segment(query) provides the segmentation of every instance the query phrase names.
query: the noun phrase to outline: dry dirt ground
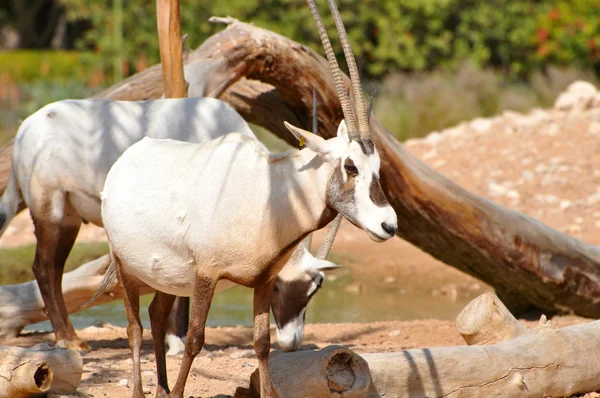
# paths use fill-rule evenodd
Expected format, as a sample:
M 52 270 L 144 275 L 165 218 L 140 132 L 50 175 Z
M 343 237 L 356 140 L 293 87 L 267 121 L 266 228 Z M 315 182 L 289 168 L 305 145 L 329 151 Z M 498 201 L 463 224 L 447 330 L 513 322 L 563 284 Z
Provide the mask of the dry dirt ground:
M 441 132 L 432 133 L 426 138 L 407 142 L 406 147 L 425 163 L 472 192 L 539 219 L 552 227 L 593 244 L 600 245 L 600 108 L 590 101 L 550 110 L 535 110 L 526 115 L 507 112 L 493 119 L 478 119 Z M 474 295 L 490 289 L 479 281 L 439 262 L 399 238 L 379 245 L 369 241 L 364 233 L 344 222 L 333 249 L 337 253 L 349 253 L 356 261 L 349 266 L 354 278 L 368 294 L 377 294 L 377 284 L 407 281 L 417 288 L 435 294 L 444 294 L 449 301 L 456 297 L 456 291 L 470 291 Z M 456 345 L 463 343 L 452 322 L 435 320 L 354 324 L 328 324 L 308 325 L 302 350 L 340 343 L 359 352 L 394 351 L 410 348 Z M 252 349 L 251 329 L 225 327 L 208 329 L 206 349 L 195 361 L 185 396 L 202 397 L 234 394 L 236 386 L 247 386 L 250 375 L 257 365 Z M 80 336 L 91 343 L 94 351 L 84 356 L 84 372 L 79 392 L 84 396 L 113 397 L 131 393 L 122 379 L 131 380 L 131 362 L 125 329 L 109 326 L 91 327 L 80 331 Z M 27 213 L 16 218 L 0 243 L 1 248 L 33 241 L 33 232 Z M 151 338 L 147 330 L 144 337 L 142 370 L 145 388 L 154 395 L 155 377 Z M 30 345 L 52 339 L 52 335 L 32 333 L 18 338 L 8 343 L 19 345 Z M 101 229 L 85 225 L 80 235 L 81 240 L 105 239 Z M 174 381 L 181 356 L 168 358 L 169 378 Z M 586 321 L 580 318 L 568 316 L 554 319 L 561 326 Z M 527 322 L 532 327 L 536 322 Z

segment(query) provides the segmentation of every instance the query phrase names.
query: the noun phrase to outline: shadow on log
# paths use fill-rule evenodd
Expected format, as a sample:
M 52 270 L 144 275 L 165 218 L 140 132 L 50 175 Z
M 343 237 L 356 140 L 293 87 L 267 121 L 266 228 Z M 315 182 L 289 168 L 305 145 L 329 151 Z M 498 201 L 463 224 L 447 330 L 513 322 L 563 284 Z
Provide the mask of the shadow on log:
M 346 373 L 372 382 L 368 389 L 361 389 L 361 397 L 427 397 L 431 398 L 452 397 L 472 398 L 485 397 L 526 398 L 570 396 L 574 394 L 592 392 L 600 389 L 600 363 L 597 358 L 600 345 L 600 321 L 592 322 L 559 329 L 543 317 L 538 327 L 530 330 L 519 324 L 510 313 L 497 310 L 498 306 L 504 307 L 497 297 L 488 295 L 475 300 L 465 309 L 469 315 L 461 314 L 465 326 L 472 331 L 478 330 L 467 337 L 477 336 L 479 342 L 497 340 L 495 344 L 480 346 L 465 346 L 412 349 L 398 352 L 360 354 L 369 367 L 361 365 L 356 372 L 349 366 L 342 367 Z M 335 345 L 316 351 L 305 351 L 297 353 L 278 353 L 269 362 L 273 386 L 289 397 L 303 397 L 307 396 L 330 397 L 347 396 L 326 386 L 326 381 L 329 376 L 327 362 L 322 359 L 322 352 L 341 349 Z M 238 397 L 251 397 L 256 384 L 252 375 L 250 390 L 238 389 Z M 501 341 L 497 339 L 498 334 L 507 338 L 516 330 L 517 338 Z M 347 350 L 349 356 L 353 358 L 357 355 Z
M 534 306 L 549 314 L 571 311 L 584 316 L 600 317 L 600 250 L 553 229 L 532 218 L 471 194 L 424 164 L 404 149 L 373 115 L 371 122 L 372 135 L 382 158 L 381 177 L 382 185 L 399 218 L 398 235 L 442 261 L 474 276 L 493 286 L 511 310 L 522 311 Z M 185 63 L 186 80 L 190 82 L 190 93 L 218 96 L 233 105 L 248 121 L 265 127 L 280 137 L 291 142 L 291 137 L 283 125 L 283 120 L 308 128 L 311 111 L 313 85 L 317 87 L 318 98 L 319 132 L 326 137 L 333 137 L 342 115 L 325 59 L 306 47 L 266 30 L 232 20 L 226 20 L 231 23 L 225 30 L 212 36 L 198 49 L 187 53 Z M 97 97 L 127 100 L 160 98 L 163 87 L 160 66 L 154 66 L 100 93 Z M 5 150 L 0 155 L 0 171 L 5 170 L 8 157 Z M 0 183 L 6 176 L 0 174 Z

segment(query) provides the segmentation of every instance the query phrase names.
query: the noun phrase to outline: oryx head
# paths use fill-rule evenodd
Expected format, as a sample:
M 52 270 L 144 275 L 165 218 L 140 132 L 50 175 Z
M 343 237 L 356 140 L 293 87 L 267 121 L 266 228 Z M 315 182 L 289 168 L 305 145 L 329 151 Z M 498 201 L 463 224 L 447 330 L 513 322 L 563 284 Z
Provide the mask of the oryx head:
M 297 350 L 304 336 L 304 322 L 307 305 L 321 287 L 324 280 L 324 271 L 339 268 L 337 264 L 327 261 L 326 258 L 331 248 L 341 221 L 341 215 L 338 215 L 330 224 L 327 235 L 315 257 L 310 253 L 311 235 L 306 238 L 295 250 L 283 269 L 277 276 L 271 302 L 271 306 L 277 327 L 277 335 L 280 348 L 285 351 L 293 351 Z
M 334 79 L 337 93 L 341 103 L 344 117 L 338 128 L 337 137 L 326 140 L 314 134 L 286 123 L 286 127 L 311 150 L 334 167 L 334 171 L 328 183 L 326 199 L 327 205 L 340 213 L 356 226 L 365 230 L 373 241 L 383 241 L 392 237 L 397 232 L 397 216 L 384 195 L 379 179 L 380 159 L 370 133 L 368 110 L 364 100 L 357 67 L 345 29 L 334 0 L 328 0 L 329 4 L 342 45 L 350 73 L 354 103 L 352 104 L 343 82 L 343 78 L 328 37 L 313 0 L 306 0 L 317 26 Z

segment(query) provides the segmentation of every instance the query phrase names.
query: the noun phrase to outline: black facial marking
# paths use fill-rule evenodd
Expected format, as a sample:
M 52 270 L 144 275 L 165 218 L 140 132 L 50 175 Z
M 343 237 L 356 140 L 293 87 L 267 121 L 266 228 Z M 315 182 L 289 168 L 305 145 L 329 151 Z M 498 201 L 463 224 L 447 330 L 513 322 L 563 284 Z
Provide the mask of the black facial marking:
M 352 159 L 348 158 L 345 160 L 344 167 L 348 175 L 355 177 L 358 176 L 359 173 L 357 168 L 356 168 L 355 164 Z
M 373 154 L 375 150 L 375 146 L 374 142 L 370 139 L 359 139 L 361 140 L 357 140 L 357 142 L 360 146 L 362 150 L 362 152 L 366 155 L 371 155 Z
M 378 177 L 374 174 L 373 174 L 369 190 L 369 196 L 371 200 L 376 206 L 380 207 L 384 207 L 390 205 L 386 198 L 379 181 Z
M 271 306 L 276 323 L 279 329 L 280 329 L 298 317 L 302 311 L 306 307 L 313 296 L 319 290 L 319 286 L 310 297 L 307 294 L 313 283 L 313 279 L 305 280 L 298 280 L 287 282 L 277 279 L 275 285 L 278 288 L 273 293 L 271 301 Z

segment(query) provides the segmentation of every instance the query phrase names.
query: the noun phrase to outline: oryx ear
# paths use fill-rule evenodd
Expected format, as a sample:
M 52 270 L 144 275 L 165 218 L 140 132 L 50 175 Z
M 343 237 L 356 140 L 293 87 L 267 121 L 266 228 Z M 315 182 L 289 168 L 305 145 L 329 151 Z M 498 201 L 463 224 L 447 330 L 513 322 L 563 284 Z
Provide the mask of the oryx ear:
M 326 140 L 321 137 L 317 135 L 302 129 L 294 126 L 284 121 L 285 126 L 300 142 L 301 146 L 306 145 L 310 149 L 318 153 L 327 154 L 329 150 L 326 144 Z
M 345 141 L 343 142 L 349 143 L 350 141 L 348 133 L 348 130 L 344 119 L 343 118 L 338 127 L 337 133 L 337 137 L 341 138 Z
M 337 269 L 341 267 L 341 266 L 335 263 L 326 260 L 316 259 L 316 257 L 311 265 L 311 269 L 315 271 L 328 271 Z

